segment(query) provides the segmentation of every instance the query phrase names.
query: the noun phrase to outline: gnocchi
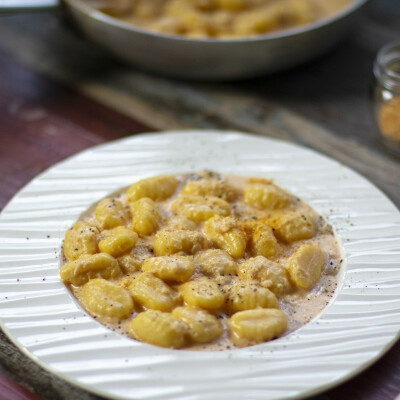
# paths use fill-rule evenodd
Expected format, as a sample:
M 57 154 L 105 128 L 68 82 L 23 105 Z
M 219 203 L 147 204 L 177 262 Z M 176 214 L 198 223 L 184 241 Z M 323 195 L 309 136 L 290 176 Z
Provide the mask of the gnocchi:
M 227 201 L 233 201 L 239 196 L 239 191 L 224 181 L 220 179 L 214 178 L 209 179 L 203 179 L 192 181 L 186 184 L 182 189 L 182 193 L 186 195 L 211 196 L 221 198 Z
M 98 244 L 99 250 L 102 252 L 107 253 L 113 256 L 113 257 L 117 257 L 122 255 L 133 248 L 138 240 L 138 236 L 135 232 L 128 228 L 123 226 L 119 226 L 111 230 L 104 230 L 101 235 L 101 239 Z
M 257 221 L 251 220 L 253 221 L 243 221 L 240 225 L 248 235 L 249 242 L 248 243 L 250 253 L 254 256 L 258 256 L 271 257 L 275 255 L 277 251 L 277 240 L 273 232 L 272 228 L 264 223 Z
M 88 223 L 84 221 L 79 221 L 75 223 L 72 229 L 68 230 L 65 236 L 63 247 L 64 255 L 68 261 L 72 261 L 77 259 L 81 256 L 85 254 L 96 254 L 98 247 L 98 237 L 100 232 L 98 228 L 93 225 Z
M 319 279 L 326 262 L 325 254 L 319 246 L 307 243 L 300 247 L 289 260 L 289 264 L 288 269 L 292 280 L 299 288 L 306 289 L 310 289 L 315 286 Z
M 189 256 L 179 256 L 171 256 L 155 257 L 147 259 L 142 266 L 142 270 L 146 272 L 146 271 L 151 272 L 156 276 L 165 281 L 169 281 L 184 282 L 188 280 L 192 275 L 194 271 L 194 265 L 193 258 Z
M 128 288 L 132 295 L 134 300 L 144 307 L 146 309 L 154 309 L 162 311 L 169 311 L 175 307 L 179 302 L 179 294 L 164 282 L 149 272 L 143 272 L 135 279 L 131 283 Z
M 149 198 L 154 201 L 155 200 L 162 200 L 167 198 L 171 196 L 174 192 L 178 184 L 176 177 L 169 175 L 162 175 L 160 176 L 152 177 L 141 180 L 135 183 L 128 189 L 127 193 L 127 197 L 129 202 L 133 202 L 139 200 L 143 198 Z
M 258 177 L 248 178 L 205 171 L 201 173 L 175 176 L 165 175 L 143 179 L 130 186 L 127 191 L 102 200 L 66 233 L 63 247 L 65 262 L 60 271 L 61 278 L 70 288 L 87 311 L 99 321 L 132 338 L 155 345 L 176 349 L 183 348 L 207 350 L 241 347 L 264 342 L 288 333 L 305 323 L 323 308 L 335 288 L 335 279 L 331 274 L 334 268 L 325 268 L 328 263 L 339 265 L 340 252 L 331 228 L 311 207 L 277 186 L 272 180 Z M 240 7 L 240 1 L 231 1 L 230 7 Z M 205 8 L 212 2 L 201 2 Z
M 216 247 L 224 250 L 234 258 L 242 258 L 245 253 L 247 242 L 247 237 L 244 231 L 243 231 L 238 227 L 237 220 L 232 216 L 223 218 L 217 215 L 207 221 L 204 226 L 204 230 L 206 237 L 212 241 Z
M 102 229 L 109 229 L 114 228 L 121 225 L 125 225 L 126 221 L 128 218 L 128 212 L 126 208 L 121 202 L 113 198 L 106 198 L 101 201 L 98 204 L 95 211 L 96 220 Z
M 208 278 L 203 277 L 203 278 L 197 280 L 193 280 L 186 283 L 180 286 L 180 291 L 185 302 L 190 305 L 195 307 L 199 307 L 208 310 L 214 310 L 220 308 L 223 304 L 225 300 L 225 296 L 219 289 L 217 284 L 213 281 Z
M 246 281 L 244 282 L 238 282 L 229 287 L 226 306 L 229 313 L 233 314 L 239 311 L 260 308 L 278 308 L 279 304 L 277 299 L 273 292 L 255 282 Z
M 118 318 L 124 318 L 130 315 L 134 309 L 134 304 L 130 293 L 125 289 L 105 279 L 96 278 L 88 281 L 82 288 L 82 301 L 88 311 L 95 316 L 102 316 Z
M 104 8 L 103 11 L 139 27 L 164 34 L 183 35 L 192 38 L 206 38 L 231 39 L 254 36 L 305 25 L 333 15 L 349 4 L 350 0 L 213 0 L 136 0 L 126 2 L 125 7 L 112 7 Z
M 150 309 L 137 315 L 135 319 L 132 321 L 130 329 L 130 334 L 134 337 L 144 342 L 150 343 L 158 346 L 170 348 L 180 348 L 184 346 L 188 332 L 188 326 L 179 319 L 170 313 Z
M 245 188 L 244 193 L 244 202 L 249 205 L 257 208 L 266 209 L 280 209 L 288 207 L 292 202 L 291 196 L 290 196 L 283 191 L 272 184 L 267 184 L 255 183 Z
M 157 230 L 158 224 L 161 217 L 157 209 L 155 202 L 151 198 L 144 197 L 130 204 L 130 207 L 132 215 L 132 228 L 138 233 L 143 236 L 146 236 L 151 234 Z
M 260 309 L 241 311 L 233 315 L 230 321 L 231 335 L 232 340 L 237 346 L 241 347 L 264 342 L 279 336 L 287 329 L 287 317 L 285 313 L 278 309 Z
M 64 282 L 69 283 L 75 286 L 80 286 L 92 279 L 100 277 L 106 279 L 117 277 L 120 273 L 120 268 L 116 259 L 107 253 L 100 253 L 92 255 L 83 255 L 78 259 L 64 264 L 60 272 L 61 277 Z
M 237 263 L 226 251 L 218 249 L 210 249 L 197 253 L 194 259 L 196 263 L 200 266 L 202 272 L 207 276 L 217 277 L 223 275 L 233 275 L 237 273 Z
M 172 231 L 166 230 L 164 231 L 160 231 L 156 234 L 154 244 L 154 251 L 157 256 L 170 255 L 182 252 L 188 254 L 194 254 L 203 249 L 209 247 L 205 237 L 200 232 L 196 231 L 183 230 L 181 231 Z
M 256 256 L 258 257 L 251 258 L 240 264 L 239 269 L 239 275 L 243 280 L 250 281 L 255 281 L 268 288 L 278 296 L 281 296 L 291 291 L 292 287 L 287 269 L 281 265 L 262 256 Z
M 189 219 L 196 222 L 205 221 L 216 215 L 228 216 L 231 210 L 229 204 L 224 200 L 218 197 L 212 196 L 184 195 L 181 195 L 170 205 L 173 212 L 184 215 Z
M 189 335 L 192 341 L 198 343 L 207 343 L 212 341 L 221 336 L 223 329 L 221 324 L 215 316 L 199 308 L 186 306 L 184 307 L 178 307 L 173 310 L 172 315 L 176 317 L 188 325 L 189 329 Z
M 318 225 L 313 216 L 306 212 L 287 212 L 267 222 L 273 229 L 276 237 L 284 242 L 289 243 L 305 239 L 313 238 L 318 233 Z

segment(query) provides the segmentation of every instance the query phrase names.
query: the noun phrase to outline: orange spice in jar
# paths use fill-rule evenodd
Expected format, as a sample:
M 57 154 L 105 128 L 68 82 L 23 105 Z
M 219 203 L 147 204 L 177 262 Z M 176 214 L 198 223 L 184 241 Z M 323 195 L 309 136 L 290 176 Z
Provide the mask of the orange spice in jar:
M 382 104 L 381 109 L 379 115 L 379 126 L 382 133 L 386 137 L 396 141 L 400 142 L 400 97 L 396 96 L 391 100 L 387 101 Z
M 383 142 L 389 151 L 400 156 L 400 41 L 390 43 L 382 48 L 378 53 L 374 66 L 374 73 L 376 81 L 374 91 L 374 106 L 375 118 L 382 137 Z

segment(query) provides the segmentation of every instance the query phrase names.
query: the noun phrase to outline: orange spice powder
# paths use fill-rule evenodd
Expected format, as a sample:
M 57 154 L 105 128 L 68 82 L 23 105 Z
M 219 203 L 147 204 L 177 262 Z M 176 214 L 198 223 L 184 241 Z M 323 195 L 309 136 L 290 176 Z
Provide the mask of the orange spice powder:
M 379 123 L 380 129 L 384 136 L 392 140 L 400 142 L 400 97 L 396 96 L 391 100 L 383 103 L 380 110 L 379 115 Z

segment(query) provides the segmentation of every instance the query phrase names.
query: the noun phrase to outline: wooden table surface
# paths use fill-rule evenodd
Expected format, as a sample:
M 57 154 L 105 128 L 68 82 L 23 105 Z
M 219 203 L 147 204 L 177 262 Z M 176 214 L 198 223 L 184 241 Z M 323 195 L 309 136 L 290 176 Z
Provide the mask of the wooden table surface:
M 380 144 L 371 117 L 369 92 L 372 81 L 372 64 L 377 50 L 388 41 L 400 38 L 400 0 L 372 0 L 355 31 L 334 50 L 316 60 L 294 70 L 254 80 L 232 83 L 195 83 L 172 80 L 148 74 L 117 62 L 102 50 L 88 42 L 56 15 L 45 14 L 0 17 L 0 209 L 30 179 L 59 160 L 96 144 L 146 131 L 193 128 L 235 129 L 295 142 L 310 147 L 335 158 L 364 175 L 380 188 L 400 207 L 400 161 L 386 153 Z M 91 400 L 99 398 L 67 383 L 44 370 L 16 349 L 0 330 L 0 400 L 43 399 L 77 399 Z M 393 400 L 400 392 L 400 343 L 397 343 L 387 354 L 361 374 L 329 391 L 314 398 L 321 400 Z

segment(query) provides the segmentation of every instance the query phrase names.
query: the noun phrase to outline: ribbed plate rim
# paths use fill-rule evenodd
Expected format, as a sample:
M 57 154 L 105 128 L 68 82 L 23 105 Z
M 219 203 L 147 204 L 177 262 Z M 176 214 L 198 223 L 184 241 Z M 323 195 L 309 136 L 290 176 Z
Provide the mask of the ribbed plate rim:
M 275 145 L 284 147 L 293 150 L 294 154 L 306 155 L 317 161 L 326 161 L 330 163 L 335 163 L 337 168 L 341 168 L 345 172 L 350 174 L 354 180 L 370 187 L 378 194 L 378 204 L 386 204 L 386 208 L 391 206 L 394 219 L 399 221 L 399 212 L 387 196 L 362 176 L 333 160 L 312 150 L 303 148 L 296 145 L 274 139 L 267 138 L 240 132 L 207 130 L 209 131 L 189 130 L 183 131 L 175 131 L 147 133 L 121 139 L 92 147 L 54 165 L 31 181 L 14 196 L 0 214 L 0 228 L 10 209 L 35 183 L 39 183 L 47 178 L 51 174 L 60 170 L 72 161 L 83 162 L 87 158 L 108 149 L 113 148 L 117 150 L 126 144 L 141 140 L 148 141 L 159 138 L 169 140 L 176 140 L 184 135 L 194 138 L 199 142 L 206 142 L 206 145 L 210 145 L 217 139 L 226 142 L 237 140 L 244 140 L 250 142 Z M 284 398 L 302 398 L 330 388 L 350 378 L 365 369 L 386 352 L 399 338 L 399 331 L 388 338 L 381 340 L 379 351 L 361 364 L 347 368 L 346 373 L 339 378 L 320 384 L 316 384 L 311 388 L 298 391 Z M 43 367 L 60 377 L 91 392 L 110 398 L 127 398 L 126 396 L 122 397 L 109 390 L 100 390 L 90 384 L 83 383 L 67 373 L 57 370 L 51 365 L 35 355 L 29 348 L 20 342 L 20 337 L 8 328 L 7 318 L 0 318 L 0 324 L 3 330 L 19 349 Z M 26 249 L 34 248 L 33 242 L 26 241 Z M 398 272 L 393 275 L 400 280 L 400 273 Z M 100 198 L 93 198 L 91 203 L 97 202 Z M 0 317 L 1 317 L 2 302 L 0 300 Z M 0 257 L 4 249 L 0 248 Z M 352 249 L 353 253 L 357 254 L 357 250 Z M 152 175 L 149 169 L 148 177 Z M 317 319 L 324 315 L 324 311 Z M 0 276 L 0 285 L 3 280 Z M 397 306 L 397 314 L 400 311 Z M 204 397 L 194 397 L 199 399 Z M 272 399 L 277 397 L 267 397 Z M 299 336 L 301 341 L 301 333 Z

